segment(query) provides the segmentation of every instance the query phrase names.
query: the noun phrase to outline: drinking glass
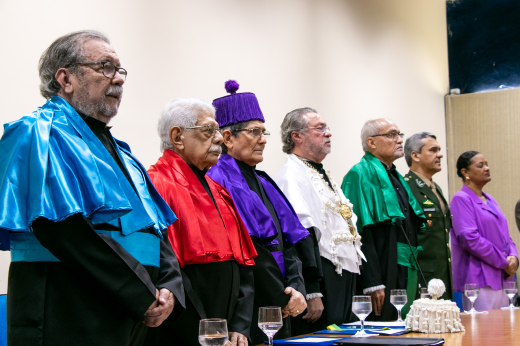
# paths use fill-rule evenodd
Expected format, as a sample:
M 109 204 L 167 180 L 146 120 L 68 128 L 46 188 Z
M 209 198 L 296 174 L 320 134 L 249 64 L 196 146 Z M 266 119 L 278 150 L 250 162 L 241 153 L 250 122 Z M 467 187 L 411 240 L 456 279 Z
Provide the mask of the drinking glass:
M 211 319 L 204 319 L 200 320 L 199 327 L 199 343 L 203 346 L 224 346 L 228 340 L 228 336 L 227 323 L 225 319 L 220 319 L 215 318 Z
M 364 321 L 368 315 L 372 312 L 372 305 L 370 296 L 353 296 L 352 311 L 361 321 L 361 329 L 353 337 L 367 337 L 372 335 L 366 333 L 364 329 Z
M 407 302 L 407 299 L 406 290 L 398 289 L 394 289 L 396 290 L 391 290 L 390 302 L 393 304 L 398 311 L 398 318 L 397 322 L 404 322 L 401 316 L 401 311 L 404 306 Z
M 512 300 L 517 293 L 518 291 L 517 287 L 517 283 L 514 281 L 504 281 L 503 284 L 503 289 L 506 295 L 508 296 L 509 300 L 509 306 L 507 307 L 503 307 L 500 309 L 511 310 L 519 309 L 520 308 L 514 306 L 512 302 Z
M 482 311 L 480 312 L 474 309 L 474 303 L 478 297 L 479 295 L 479 288 L 478 284 L 467 283 L 466 285 L 465 283 L 465 293 L 466 297 L 470 300 L 472 306 L 470 311 L 463 311 L 468 314 L 472 314 L 487 313 L 487 311 Z
M 269 341 L 269 345 L 273 346 L 273 337 L 277 332 L 283 325 L 282 314 L 280 307 L 259 307 L 258 327 L 267 335 Z
M 420 291 L 420 295 L 421 299 L 431 299 L 431 297 L 429 293 L 427 288 L 421 288 Z

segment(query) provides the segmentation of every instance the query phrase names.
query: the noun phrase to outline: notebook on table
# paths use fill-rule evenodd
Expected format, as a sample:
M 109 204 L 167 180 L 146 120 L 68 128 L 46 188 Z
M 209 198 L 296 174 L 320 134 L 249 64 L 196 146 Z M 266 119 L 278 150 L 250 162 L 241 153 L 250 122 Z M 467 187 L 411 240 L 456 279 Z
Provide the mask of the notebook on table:
M 439 345 L 443 345 L 445 341 L 443 338 L 393 338 L 371 337 L 366 338 L 349 338 L 342 340 L 335 341 L 335 345 L 400 345 L 413 346 L 432 345 L 430 346 Z
M 365 329 L 366 334 L 385 335 L 392 336 L 397 335 L 401 335 L 406 334 L 411 332 L 411 330 L 401 329 L 385 329 L 387 330 L 379 329 Z M 335 335 L 353 335 L 357 333 L 360 329 L 346 329 L 342 330 L 322 330 L 312 333 L 317 334 L 328 335 L 326 334 Z
M 287 339 L 277 340 L 273 340 L 273 345 L 297 345 L 301 346 L 305 345 L 324 346 L 333 346 L 335 341 L 340 341 L 345 339 L 345 337 L 328 337 L 322 336 L 324 337 L 318 336 L 303 336 L 301 337 L 296 337 Z M 269 344 L 266 340 L 265 344 Z

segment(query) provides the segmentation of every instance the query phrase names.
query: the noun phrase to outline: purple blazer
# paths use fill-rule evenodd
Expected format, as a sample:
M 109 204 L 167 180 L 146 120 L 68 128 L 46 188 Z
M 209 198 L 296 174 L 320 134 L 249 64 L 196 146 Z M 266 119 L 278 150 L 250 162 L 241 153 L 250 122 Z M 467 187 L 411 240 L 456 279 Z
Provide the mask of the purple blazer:
M 507 220 L 496 202 L 489 194 L 483 193 L 487 200 L 487 205 L 473 192 L 465 185 L 462 189 L 454 195 L 450 205 L 452 216 L 452 226 L 451 233 L 453 280 L 454 292 L 464 292 L 464 283 L 477 283 L 481 287 L 489 286 L 495 290 L 501 290 L 502 282 L 508 275 L 502 270 L 508 266 L 507 256 L 519 256 L 515 245 L 509 234 Z

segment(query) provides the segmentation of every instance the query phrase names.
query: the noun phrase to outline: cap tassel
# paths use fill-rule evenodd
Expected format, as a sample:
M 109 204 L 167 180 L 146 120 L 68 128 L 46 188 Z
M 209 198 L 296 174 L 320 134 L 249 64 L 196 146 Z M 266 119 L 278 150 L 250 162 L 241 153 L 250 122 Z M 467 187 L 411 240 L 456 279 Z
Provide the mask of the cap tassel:
M 239 84 L 234 80 L 229 80 L 225 82 L 225 88 L 228 94 L 235 94 L 239 88 Z

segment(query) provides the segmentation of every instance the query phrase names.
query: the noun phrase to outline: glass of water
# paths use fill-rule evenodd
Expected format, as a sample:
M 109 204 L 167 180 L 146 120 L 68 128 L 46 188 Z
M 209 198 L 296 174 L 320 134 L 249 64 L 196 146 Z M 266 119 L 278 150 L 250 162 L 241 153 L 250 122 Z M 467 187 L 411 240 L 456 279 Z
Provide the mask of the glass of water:
M 517 287 L 517 283 L 514 281 L 504 281 L 502 286 L 505 294 L 508 296 L 509 300 L 509 306 L 507 307 L 503 307 L 500 309 L 511 310 L 519 309 L 520 308 L 514 306 L 512 302 L 512 300 L 517 293 L 518 291 Z
M 200 320 L 199 327 L 199 343 L 203 346 L 224 346 L 228 340 L 228 336 L 227 323 L 225 319 L 220 319 L 215 318 L 211 319 L 204 319 Z
M 361 329 L 353 337 L 367 337 L 372 335 L 366 333 L 364 329 L 364 321 L 368 315 L 372 312 L 372 305 L 370 296 L 353 296 L 352 311 L 361 321 Z
M 398 318 L 397 322 L 404 322 L 401 316 L 401 311 L 404 306 L 407 302 L 407 299 L 406 290 L 398 289 L 394 289 L 396 290 L 391 290 L 390 302 L 394 305 L 398 312 Z
M 465 313 L 470 314 L 476 314 L 480 313 L 478 311 L 474 309 L 474 303 L 478 297 L 479 295 L 479 288 L 478 284 L 468 283 L 466 284 L 465 285 L 465 296 L 470 300 L 471 304 L 471 310 L 469 311 L 465 311 Z
M 273 346 L 273 337 L 283 325 L 282 314 L 280 307 L 260 307 L 259 309 L 258 324 L 259 328 L 267 335 L 269 341 L 269 345 Z
M 422 288 L 421 287 L 420 292 L 421 299 L 431 299 L 431 297 L 429 293 L 427 288 Z

